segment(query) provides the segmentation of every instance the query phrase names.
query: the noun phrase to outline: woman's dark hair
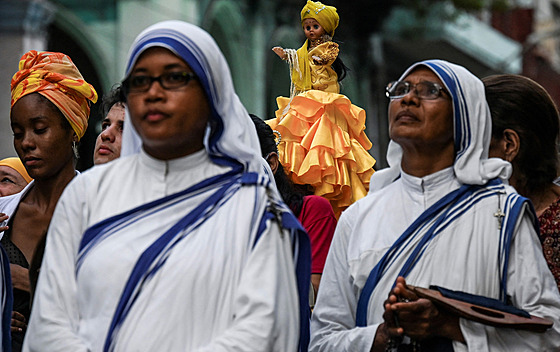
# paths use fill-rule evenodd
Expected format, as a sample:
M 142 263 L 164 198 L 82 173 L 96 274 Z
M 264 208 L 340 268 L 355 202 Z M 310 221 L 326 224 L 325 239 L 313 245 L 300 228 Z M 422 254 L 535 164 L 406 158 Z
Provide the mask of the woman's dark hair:
M 113 106 L 117 104 L 122 104 L 123 106 L 126 102 L 126 97 L 123 90 L 122 86 L 119 82 L 118 84 L 114 85 L 109 93 L 103 97 L 102 102 L 102 106 L 103 116 L 107 116 L 108 113 Z
M 519 153 L 512 162 L 516 179 L 516 188 L 520 194 L 527 196 L 541 193 L 551 184 L 558 174 L 558 152 L 557 145 L 560 126 L 558 110 L 550 95 L 541 85 L 526 77 L 518 75 L 506 74 L 489 76 L 482 80 L 485 86 L 486 98 L 491 111 L 492 123 L 492 138 L 501 139 L 505 129 L 512 129 L 519 135 L 520 141 Z
M 282 198 L 296 216 L 299 216 L 303 205 L 303 200 L 304 194 L 287 176 L 281 163 L 279 161 L 279 165 L 274 175 L 276 185 Z M 249 114 L 255 126 L 260 144 L 262 157 L 265 158 L 272 152 L 278 153 L 278 151 L 274 134 L 271 128 L 259 117 L 253 114 Z
M 335 60 L 331 66 L 337 75 L 338 77 L 338 82 L 342 81 L 346 76 L 347 74 L 348 69 L 345 65 L 340 57 L 338 56 Z

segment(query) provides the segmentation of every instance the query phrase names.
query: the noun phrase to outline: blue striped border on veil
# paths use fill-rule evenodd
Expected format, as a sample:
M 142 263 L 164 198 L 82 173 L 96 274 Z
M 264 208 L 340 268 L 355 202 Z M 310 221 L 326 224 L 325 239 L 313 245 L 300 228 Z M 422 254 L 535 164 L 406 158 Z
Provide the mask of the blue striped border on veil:
M 223 117 L 217 112 L 216 107 L 219 103 L 218 98 L 218 89 L 211 77 L 211 72 L 207 69 L 211 66 L 204 53 L 193 40 L 179 31 L 167 28 L 158 28 L 148 33 L 136 43 L 127 63 L 126 75 L 128 75 L 134 64 L 143 51 L 150 47 L 155 46 L 163 47 L 169 49 L 183 59 L 192 69 L 198 78 L 211 103 L 210 105 L 212 120 L 212 132 L 209 138 L 209 156 L 216 164 L 234 167 L 241 163 L 219 147 L 218 142 L 222 136 L 224 129 Z
M 454 71 L 446 66 L 442 63 L 436 63 L 427 61 L 422 63 L 429 67 L 438 75 L 445 85 L 449 88 L 451 92 L 455 92 L 455 94 L 451 94 L 454 110 L 455 145 L 456 155 L 456 160 L 464 154 L 468 147 L 472 142 L 472 134 L 469 125 L 469 112 L 465 98 L 464 91 L 459 79 Z

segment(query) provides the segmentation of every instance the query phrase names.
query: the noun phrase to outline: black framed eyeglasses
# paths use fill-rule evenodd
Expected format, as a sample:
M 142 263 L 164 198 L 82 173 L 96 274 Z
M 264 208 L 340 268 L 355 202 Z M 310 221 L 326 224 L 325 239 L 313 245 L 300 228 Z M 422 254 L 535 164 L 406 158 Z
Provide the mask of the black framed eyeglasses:
M 442 92 L 447 93 L 443 87 L 437 83 L 433 82 L 425 81 L 420 82 L 416 84 L 412 84 L 406 81 L 393 81 L 387 85 L 386 90 L 386 96 L 390 99 L 399 99 L 403 97 L 408 94 L 412 90 L 414 90 L 419 98 L 425 100 L 434 100 L 442 96 Z
M 187 85 L 191 80 L 196 79 L 196 75 L 191 72 L 178 71 L 174 72 L 168 72 L 156 77 L 145 75 L 132 75 L 123 82 L 123 86 L 128 93 L 140 93 L 148 91 L 155 81 L 159 82 L 162 88 L 169 90 L 177 89 Z

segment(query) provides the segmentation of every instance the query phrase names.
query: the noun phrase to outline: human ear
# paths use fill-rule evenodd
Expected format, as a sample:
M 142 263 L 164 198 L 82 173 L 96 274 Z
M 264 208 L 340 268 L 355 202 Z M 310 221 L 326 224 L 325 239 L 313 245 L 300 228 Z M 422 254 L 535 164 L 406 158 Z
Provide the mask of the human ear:
M 509 129 L 505 129 L 503 132 L 503 143 L 504 159 L 507 161 L 512 162 L 518 154 L 520 149 L 520 140 L 519 136 L 515 130 Z
M 275 152 L 271 152 L 267 157 L 266 159 L 273 173 L 274 174 L 275 174 L 279 166 L 279 157 L 277 153 Z

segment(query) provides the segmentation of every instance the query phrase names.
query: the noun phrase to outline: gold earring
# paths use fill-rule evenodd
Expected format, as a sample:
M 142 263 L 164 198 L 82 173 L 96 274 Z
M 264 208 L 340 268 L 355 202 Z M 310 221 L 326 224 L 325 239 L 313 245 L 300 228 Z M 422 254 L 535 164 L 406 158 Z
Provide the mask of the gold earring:
M 277 147 L 281 141 L 281 133 L 279 131 L 275 130 L 273 130 L 273 134 L 277 135 L 275 137 L 275 143 Z

